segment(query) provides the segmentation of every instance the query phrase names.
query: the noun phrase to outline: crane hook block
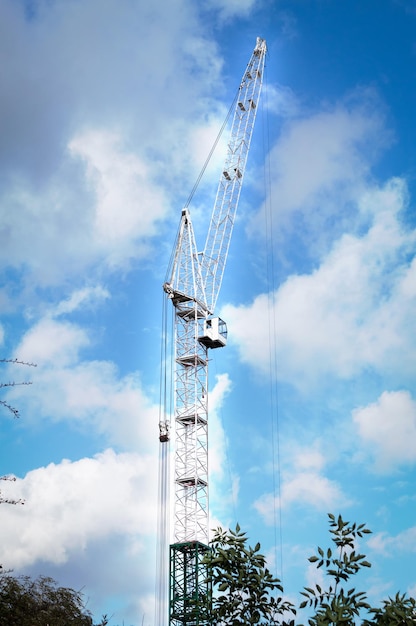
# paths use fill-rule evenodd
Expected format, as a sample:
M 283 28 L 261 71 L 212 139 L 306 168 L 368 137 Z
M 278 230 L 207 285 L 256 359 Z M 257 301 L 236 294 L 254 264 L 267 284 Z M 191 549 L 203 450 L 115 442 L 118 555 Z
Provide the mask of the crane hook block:
M 170 438 L 169 435 L 169 427 L 167 422 L 160 422 L 159 425 L 159 441 L 162 443 L 168 442 Z

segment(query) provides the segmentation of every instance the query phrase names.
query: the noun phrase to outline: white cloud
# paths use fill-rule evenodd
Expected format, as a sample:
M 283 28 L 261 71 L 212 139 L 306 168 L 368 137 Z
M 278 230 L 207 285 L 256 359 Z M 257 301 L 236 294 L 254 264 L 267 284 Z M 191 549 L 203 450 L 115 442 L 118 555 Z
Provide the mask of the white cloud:
M 275 513 L 279 508 L 286 509 L 292 506 L 308 506 L 324 511 L 332 510 L 338 506 L 349 504 L 339 484 L 327 478 L 324 473 L 326 462 L 324 457 L 316 447 L 312 446 L 304 449 L 299 448 L 293 455 L 293 467 L 282 474 L 280 495 L 271 493 L 264 494 L 253 503 L 255 508 L 263 518 L 267 524 L 275 524 Z
M 306 587 L 314 587 L 318 584 L 323 590 L 325 587 L 325 576 L 323 568 L 317 569 L 316 564 L 308 563 L 306 570 L 306 576 L 305 574 L 306 582 Z
M 376 469 L 386 471 L 395 466 L 416 463 L 416 403 L 408 391 L 401 391 L 389 392 L 385 391 L 375 403 L 353 410 L 353 420 L 364 443 L 368 448 L 370 456 L 374 459 Z
M 138 552 L 146 537 L 154 534 L 156 511 L 156 486 L 155 471 L 149 475 L 149 466 L 157 467 L 156 458 L 124 453 L 117 455 L 110 449 L 91 458 L 84 458 L 75 462 L 64 461 L 31 471 L 24 478 L 10 484 L 10 496 L 26 500 L 23 506 L 9 506 L 2 508 L 2 530 L 4 541 L 2 552 L 3 565 L 14 568 L 27 567 L 37 561 L 63 563 L 68 560 L 71 552 L 86 549 L 89 543 L 111 535 L 126 534 L 130 537 L 131 549 L 136 545 Z
M 295 94 L 288 86 L 280 85 L 275 86 L 274 84 L 264 84 L 262 91 L 262 98 L 271 112 L 284 118 L 289 117 L 289 118 L 299 114 L 300 108 L 300 104 Z
M 210 486 L 210 528 L 220 526 L 228 526 L 231 512 L 235 506 L 238 499 L 239 487 L 239 477 L 231 467 L 228 452 L 228 442 L 222 419 L 222 406 L 226 395 L 230 392 L 232 384 L 228 374 L 218 374 L 216 378 L 216 382 L 209 395 L 209 464 Z
M 416 594 L 416 582 L 415 584 L 408 588 L 407 592 L 410 597 L 415 598 Z
M 338 239 L 317 269 L 308 274 L 290 276 L 275 293 L 258 295 L 250 305 L 227 306 L 220 312 L 231 328 L 231 336 L 240 351 L 241 359 L 263 372 L 268 371 L 269 328 L 277 328 L 273 341 L 277 346 L 280 378 L 300 387 L 315 383 L 329 376 L 349 378 L 368 368 L 400 375 L 410 375 L 416 367 L 416 338 L 414 332 L 413 312 L 416 304 L 416 260 L 409 260 L 412 254 L 416 237 L 415 231 L 407 230 L 400 221 L 399 209 L 406 206 L 407 192 L 403 181 L 394 178 L 382 188 L 369 189 L 361 198 L 360 211 L 368 222 L 363 234 L 345 234 Z
M 280 498 L 270 493 L 262 495 L 254 504 L 255 508 L 263 518 L 267 524 L 275 524 L 275 511 L 281 507 L 283 509 L 291 506 L 312 507 L 322 511 L 332 510 L 342 504 L 345 505 L 346 500 L 339 485 L 335 482 L 320 474 L 314 471 L 305 471 L 283 478 Z
M 58 370 L 66 366 L 75 364 L 78 359 L 79 351 L 89 345 L 90 341 L 85 331 L 78 326 L 69 322 L 52 320 L 54 319 L 44 318 L 29 329 L 23 338 L 17 350 L 23 360 L 38 363 L 39 365 L 39 371 L 48 367 Z
M 198 165 L 188 148 L 203 129 L 213 124 L 221 107 L 211 96 L 222 81 L 222 59 L 214 42 L 206 38 L 193 2 L 175 0 L 163 6 L 149 0 L 133 4 L 126 0 L 87 3 L 36 3 L 31 8 L 31 19 L 26 19 L 23 4 L 6 2 L 0 6 L 0 36 L 4 56 L 14 61 L 4 67 L 3 84 L 5 96 L 0 105 L 0 128 L 2 136 L 0 159 L 3 175 L 0 187 L 0 261 L 3 267 L 18 268 L 31 288 L 73 280 L 100 267 L 100 272 L 126 267 L 133 260 L 140 260 L 150 252 L 149 241 L 157 232 L 173 201 L 196 179 Z M 206 119 L 206 110 L 211 111 L 211 120 Z
M 340 487 L 333 481 L 313 471 L 300 472 L 294 477 L 283 483 L 282 492 L 282 505 L 286 506 L 292 503 L 306 503 L 315 507 L 321 510 L 331 510 L 345 500 L 342 494 Z
M 299 469 L 306 470 L 310 470 L 319 471 L 323 468 L 325 464 L 325 460 L 322 454 L 315 448 L 311 447 L 303 450 L 294 454 L 294 461 L 296 465 Z
M 23 573 L 36 577 L 40 574 L 51 576 L 63 586 L 88 589 L 88 606 L 97 616 L 110 611 L 117 623 L 127 619 L 130 624 L 143 612 L 154 612 L 154 582 L 156 510 L 157 502 L 157 456 L 130 453 L 116 454 L 111 448 L 90 458 L 83 458 L 74 462 L 64 461 L 39 468 L 27 473 L 25 477 L 7 485 L 7 493 L 10 497 L 26 499 L 24 506 L 2 506 L 2 533 L 4 541 L 1 552 L 2 566 L 13 568 L 16 574 Z
M 109 266 L 123 265 L 126 260 L 137 255 L 142 243 L 156 232 L 156 224 L 166 213 L 167 204 L 162 193 L 157 187 L 149 168 L 137 155 L 123 151 L 121 138 L 114 134 L 103 131 L 90 131 L 71 140 L 69 147 L 70 153 L 85 160 L 87 180 L 95 192 L 95 202 L 91 246 L 97 248 Z
M 109 291 L 98 285 L 95 287 L 86 287 L 76 290 L 66 299 L 57 304 L 52 314 L 56 316 L 62 315 L 74 312 L 82 306 L 91 305 L 106 299 L 110 297 Z
M 219 10 L 220 18 L 227 20 L 236 17 L 244 17 L 249 15 L 253 9 L 256 3 L 256 0 L 209 0 L 209 4 L 214 8 Z
M 392 536 L 385 532 L 375 533 L 368 541 L 369 547 L 376 552 L 390 556 L 396 554 L 398 552 L 411 553 L 416 551 L 416 526 L 407 529 L 394 536 Z
M 157 441 L 158 407 L 148 398 L 141 385 L 139 374 L 135 373 L 120 377 L 113 362 L 82 359 L 82 351 L 90 345 L 90 339 L 86 331 L 77 325 L 65 321 L 46 318 L 41 320 L 30 329 L 23 338 L 17 352 L 22 359 L 37 363 L 37 369 L 31 373 L 32 384 L 29 395 L 18 387 L 12 388 L 7 397 L 25 413 L 27 421 L 31 416 L 58 421 L 65 420 L 76 423 L 78 427 L 88 429 L 94 428 L 95 433 L 104 435 L 109 444 L 147 452 L 154 449 Z
M 139 157 L 125 149 L 119 136 L 99 131 L 91 131 L 82 135 L 74 137 L 69 146 L 71 158 L 60 167 L 43 190 L 37 193 L 24 181 L 20 181 L 18 186 L 9 188 L 1 200 L 2 224 L 7 233 L 1 255 L 3 266 L 24 266 L 36 285 L 51 284 L 83 275 L 83 270 L 100 262 L 102 270 L 124 267 L 133 259 L 142 258 L 149 250 L 149 240 L 155 234 L 157 225 L 166 214 L 168 206 L 163 192 L 152 179 L 152 175 Z M 74 182 L 72 170 L 77 168 L 75 161 L 85 164 L 86 172 L 85 184 L 80 171 L 78 179 Z M 12 206 L 14 210 L 3 214 L 6 205 Z
M 270 158 L 272 180 L 269 200 L 252 219 L 250 230 L 256 232 L 263 229 L 266 222 L 264 214 L 270 202 L 274 216 L 275 228 L 287 227 L 292 213 L 296 212 L 297 218 L 292 224 L 298 230 L 300 221 L 303 229 L 312 229 L 315 239 L 326 219 L 336 211 L 343 223 L 342 210 L 361 193 L 369 172 L 369 165 L 374 159 L 379 150 L 390 138 L 383 126 L 380 105 L 374 93 L 368 90 L 354 93 L 342 103 L 314 114 L 289 120 L 283 128 L 281 137 L 271 151 Z
M 210 447 L 210 465 L 209 469 L 211 474 L 219 479 L 223 476 L 227 453 L 226 450 L 227 445 L 221 417 L 222 406 L 225 398 L 231 389 L 231 381 L 228 374 L 221 374 L 216 376 L 216 382 L 209 394 L 209 425 Z
M 201 69 L 198 56 L 203 49 L 202 64 L 216 57 L 216 47 L 208 40 L 205 47 L 197 44 L 203 37 L 201 24 L 192 2 L 185 0 L 173 0 L 164 6 L 147 0 L 133 4 L 127 0 L 93 0 L 88 3 L 32 3 L 33 18 L 26 19 L 24 4 L 8 2 L 1 3 L 0 36 L 5 57 L 14 60 L 3 69 L 4 97 L 1 104 L 2 157 L 7 157 L 8 162 L 42 169 L 56 166 L 52 159 L 60 153 L 56 139 L 67 141 L 69 129 L 90 127 L 104 120 L 119 128 L 126 123 L 141 130 L 146 144 L 151 136 L 157 141 L 160 137 L 154 121 L 159 118 L 163 127 L 188 106 L 195 106 L 184 95 L 197 86 L 189 81 L 189 73 Z M 209 65 L 212 79 L 217 64 L 213 62 Z M 166 110 L 167 98 L 170 106 L 163 119 L 159 114 Z M 199 81 L 197 90 L 206 91 Z
M 387 598 L 389 593 L 391 593 L 392 583 L 390 582 L 386 582 L 378 578 L 371 580 L 371 583 L 367 589 L 367 595 L 371 604 L 376 605 L 380 602 L 380 598 Z

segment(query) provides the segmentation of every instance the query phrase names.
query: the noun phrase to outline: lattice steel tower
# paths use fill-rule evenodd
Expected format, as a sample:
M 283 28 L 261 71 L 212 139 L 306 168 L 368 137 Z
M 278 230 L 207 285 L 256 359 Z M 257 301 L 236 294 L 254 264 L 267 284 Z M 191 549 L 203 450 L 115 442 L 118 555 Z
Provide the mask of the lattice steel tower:
M 198 252 L 188 207 L 182 210 L 180 225 L 164 289 L 174 308 L 174 351 L 175 371 L 173 381 L 174 390 L 175 442 L 174 473 L 175 494 L 174 503 L 174 542 L 170 547 L 170 573 L 169 624 L 176 626 L 202 626 L 210 623 L 210 590 L 205 582 L 206 574 L 203 558 L 208 548 L 208 350 L 226 346 L 226 323 L 215 315 L 215 307 L 221 284 L 226 261 L 262 86 L 266 49 L 266 41 L 258 38 L 240 85 L 235 106 L 227 154 L 219 184 L 203 253 Z M 169 440 L 169 420 L 165 414 L 160 421 L 160 446 L 167 447 Z M 162 455 L 163 463 L 169 463 L 166 449 Z M 167 476 L 166 469 L 162 470 L 162 476 Z

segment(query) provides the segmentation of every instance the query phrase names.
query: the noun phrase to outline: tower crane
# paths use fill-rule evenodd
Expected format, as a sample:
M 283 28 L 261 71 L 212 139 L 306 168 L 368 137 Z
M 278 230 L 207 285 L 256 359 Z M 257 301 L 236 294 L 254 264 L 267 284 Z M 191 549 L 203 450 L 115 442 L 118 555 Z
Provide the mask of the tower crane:
M 255 47 L 241 81 L 236 101 L 225 163 L 221 175 L 203 252 L 198 251 L 188 207 L 182 210 L 179 228 L 171 261 L 163 288 L 174 309 L 174 354 L 175 370 L 173 375 L 175 435 L 174 472 L 174 541 L 170 546 L 170 563 L 169 624 L 173 626 L 202 626 L 210 623 L 210 598 L 204 556 L 208 549 L 208 350 L 226 346 L 227 330 L 225 322 L 215 315 L 215 308 L 220 289 L 226 262 L 262 85 L 266 51 L 266 41 L 258 37 Z M 159 436 L 163 459 L 162 480 L 167 480 L 166 465 L 169 461 L 166 450 L 170 437 L 170 422 L 166 413 L 160 418 Z M 161 487 L 166 494 L 166 485 Z

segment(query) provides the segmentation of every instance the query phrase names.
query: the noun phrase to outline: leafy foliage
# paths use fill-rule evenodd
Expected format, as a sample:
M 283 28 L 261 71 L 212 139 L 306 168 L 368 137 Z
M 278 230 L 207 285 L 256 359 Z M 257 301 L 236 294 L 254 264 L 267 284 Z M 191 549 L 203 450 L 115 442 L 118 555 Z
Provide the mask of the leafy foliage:
M 15 577 L 3 574 L 0 578 L 0 626 L 93 626 L 93 621 L 90 612 L 85 608 L 81 593 L 68 588 L 58 587 L 53 579 L 46 577 L 40 577 L 34 581 L 29 576 Z M 104 617 L 99 626 L 106 626 L 108 620 Z
M 359 616 L 361 609 L 370 609 L 370 605 L 366 601 L 366 593 L 352 588 L 346 591 L 340 584 L 346 582 L 363 567 L 371 567 L 364 554 L 360 554 L 355 551 L 356 539 L 372 532 L 362 524 L 358 525 L 343 520 L 340 514 L 336 520 L 334 515 L 329 514 L 329 523 L 332 540 L 336 547 L 335 554 L 330 547 L 325 551 L 319 546 L 317 550 L 317 554 L 310 557 L 309 562 L 317 564 L 317 568 L 325 567 L 327 575 L 331 582 L 325 591 L 318 583 L 314 588 L 305 587 L 301 594 L 307 598 L 300 605 L 301 609 L 309 606 L 316 610 L 316 615 L 309 620 L 310 626 L 327 626 L 334 624 L 341 626 L 353 626 L 355 622 L 355 617 Z
M 281 596 L 275 597 L 274 592 L 284 591 L 279 580 L 273 576 L 267 568 L 265 558 L 260 552 L 260 543 L 256 544 L 254 548 L 247 546 L 247 536 L 237 524 L 235 531 L 218 528 L 211 544 L 211 551 L 207 554 L 206 561 L 210 567 L 210 581 L 218 593 L 213 596 L 212 615 L 214 624 L 236 626 L 242 624 L 282 624 L 289 626 L 293 621 L 286 622 L 279 619 L 285 614 L 295 613 L 293 605 L 284 601 Z
M 368 604 L 365 592 L 345 587 L 352 577 L 362 569 L 371 566 L 364 555 L 356 551 L 357 540 L 372 532 L 363 524 L 351 523 L 329 513 L 329 530 L 333 545 L 325 550 L 320 547 L 309 559 L 317 568 L 325 568 L 328 582 L 324 590 L 318 583 L 313 587 L 305 587 L 301 593 L 305 599 L 300 603 L 299 610 L 307 609 L 313 613 L 308 619 L 309 626 L 354 626 L 360 624 L 364 626 L 416 626 L 416 600 L 400 594 L 383 602 L 381 608 L 373 608 Z M 216 530 L 212 543 L 212 550 L 208 557 L 211 571 L 211 580 L 217 592 L 213 599 L 213 624 L 231 626 L 258 624 L 294 626 L 296 612 L 292 604 L 283 599 L 283 588 L 278 579 L 272 576 L 266 566 L 266 559 L 260 552 L 260 543 L 253 548 L 247 546 L 247 537 L 237 524 L 236 531 Z M 363 609 L 371 615 L 363 620 L 359 617 Z M 274 592 L 281 592 L 276 598 Z
M 406 595 L 397 593 L 394 599 L 390 598 L 382 602 L 382 608 L 371 608 L 370 611 L 374 616 L 371 621 L 367 620 L 364 621 L 363 626 L 368 626 L 372 625 L 379 626 L 414 626 L 416 623 L 416 602 L 414 598 L 405 597 Z

